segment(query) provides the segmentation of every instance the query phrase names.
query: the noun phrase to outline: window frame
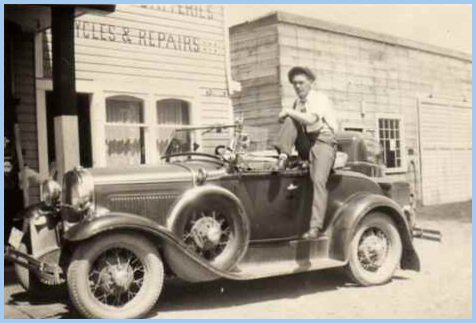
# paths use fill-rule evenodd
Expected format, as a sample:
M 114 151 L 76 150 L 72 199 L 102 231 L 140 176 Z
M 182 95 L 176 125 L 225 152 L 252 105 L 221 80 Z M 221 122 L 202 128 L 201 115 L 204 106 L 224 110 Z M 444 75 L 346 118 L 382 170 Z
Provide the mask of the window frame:
M 101 138 L 100 148 L 95 148 L 100 152 L 100 156 L 94 156 L 95 147 L 93 147 L 93 166 L 108 167 L 105 141 L 106 135 L 106 125 L 115 125 L 119 126 L 122 124 L 116 123 L 108 123 L 106 116 L 107 111 L 106 100 L 118 97 L 129 97 L 133 99 L 142 101 L 143 107 L 143 123 L 137 124 L 128 123 L 121 125 L 126 126 L 134 125 L 142 127 L 144 131 L 145 163 L 136 166 L 156 165 L 160 160 L 160 156 L 155 146 L 155 128 L 162 126 L 158 124 L 156 104 L 160 101 L 169 99 L 183 101 L 187 104 L 189 126 L 202 123 L 201 114 L 201 106 L 196 104 L 198 95 L 183 95 L 183 93 L 173 91 L 166 93 L 161 93 L 151 89 L 148 93 L 141 91 L 124 91 L 120 89 L 106 91 L 102 90 L 96 97 L 96 104 L 100 107 L 100 111 L 96 117 L 96 121 L 92 118 L 91 122 L 97 122 L 97 131 Z M 198 133 L 193 136 L 192 141 L 202 145 L 202 135 Z M 171 127 L 175 126 L 170 124 Z
M 387 174 L 405 173 L 407 170 L 407 161 L 405 139 L 405 130 L 404 119 L 401 114 L 387 113 L 377 113 L 376 116 L 376 126 L 377 138 L 383 149 L 385 149 L 381 143 L 380 130 L 379 121 L 383 119 L 383 120 L 387 119 L 398 120 L 399 122 L 400 146 L 400 155 L 401 163 L 400 167 L 389 167 L 385 165 Z M 385 150 L 383 150 L 384 158 L 385 161 Z
M 170 97 L 164 98 L 157 98 L 155 99 L 153 108 L 154 122 L 151 132 L 151 142 L 153 143 L 151 149 L 155 149 L 156 132 L 155 131 L 162 127 L 163 128 L 169 128 L 173 129 L 182 126 L 186 125 L 191 126 L 192 124 L 192 105 L 190 101 L 182 98 Z M 158 103 L 162 101 L 167 101 L 170 100 L 179 101 L 186 104 L 186 109 L 188 120 L 188 124 L 168 124 L 166 123 L 160 124 L 158 118 Z M 195 134 L 191 133 L 190 144 L 190 148 L 192 151 L 192 144 L 194 141 L 194 135 Z M 155 151 L 156 156 L 160 159 L 162 157 L 159 152 L 160 151 Z
M 144 163 L 140 163 L 135 166 L 147 165 L 150 162 L 148 153 L 149 127 L 147 120 L 148 116 L 147 107 L 147 98 L 144 97 L 138 94 L 116 94 L 118 93 L 104 96 L 104 121 L 103 125 L 104 129 L 104 140 L 107 136 L 107 127 L 127 127 L 142 128 L 144 135 Z M 107 122 L 107 101 L 110 100 L 114 100 L 114 99 L 126 101 L 130 98 L 130 101 L 134 101 L 141 102 L 142 112 L 142 123 Z M 105 153 L 105 167 L 112 167 L 107 163 L 108 158 L 107 153 Z M 107 152 L 107 145 L 104 141 L 104 148 Z

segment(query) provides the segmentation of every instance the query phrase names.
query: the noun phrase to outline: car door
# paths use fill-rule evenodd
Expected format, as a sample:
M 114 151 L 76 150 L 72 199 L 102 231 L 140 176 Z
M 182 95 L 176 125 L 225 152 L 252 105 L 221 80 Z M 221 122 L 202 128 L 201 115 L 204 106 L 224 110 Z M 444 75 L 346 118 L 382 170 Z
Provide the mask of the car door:
M 302 230 L 302 224 L 308 216 L 310 211 L 310 196 L 309 189 L 312 189 L 307 171 L 297 170 L 290 170 L 279 173 L 274 173 L 269 171 L 251 172 L 247 172 L 241 176 L 237 186 L 236 193 L 244 204 L 250 218 L 251 232 L 251 240 L 291 239 L 298 236 Z

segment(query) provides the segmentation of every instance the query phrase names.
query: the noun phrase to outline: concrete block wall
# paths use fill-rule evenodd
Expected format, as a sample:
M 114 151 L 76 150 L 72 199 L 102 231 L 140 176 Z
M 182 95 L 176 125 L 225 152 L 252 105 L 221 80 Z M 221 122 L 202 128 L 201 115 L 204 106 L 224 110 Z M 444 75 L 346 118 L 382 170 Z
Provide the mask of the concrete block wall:
M 363 127 L 377 135 L 377 115 L 382 114 L 392 114 L 403 117 L 403 138 L 406 157 L 405 170 L 390 176 L 412 182 L 419 178 L 418 133 L 418 100 L 424 98 L 437 98 L 457 102 L 471 102 L 472 84 L 472 64 L 470 56 L 452 51 L 339 25 L 278 12 L 257 20 L 232 27 L 230 31 L 232 74 L 234 80 L 242 83 L 242 92 L 232 97 L 235 113 L 244 113 L 246 119 L 269 130 L 271 139 L 279 129 L 276 117 L 282 107 L 290 107 L 295 99 L 295 93 L 287 78 L 287 74 L 290 68 L 297 65 L 308 66 L 316 73 L 316 86 L 330 97 L 337 112 L 340 128 L 353 127 Z M 264 33 L 268 33 L 267 43 L 263 43 Z M 278 43 L 277 47 L 272 43 L 273 39 Z M 418 187 L 414 187 L 418 196 Z
M 253 32 L 249 32 L 248 28 L 243 30 L 239 29 L 231 33 L 230 42 L 230 52 L 232 79 L 241 83 L 241 91 L 232 95 L 233 108 L 235 117 L 244 117 L 246 125 L 265 127 L 272 131 L 277 131 L 277 115 L 276 111 L 280 110 L 282 105 L 280 96 L 279 73 L 278 30 L 275 24 L 254 28 Z
M 403 117 L 404 125 L 404 139 L 406 150 L 407 171 L 391 175 L 404 180 L 413 181 L 415 175 L 419 179 L 418 136 L 418 99 L 431 97 L 448 99 L 458 101 L 471 100 L 472 83 L 471 72 L 471 60 L 464 60 L 377 41 L 289 24 L 280 24 L 278 27 L 282 94 L 282 106 L 291 106 L 295 98 L 295 93 L 287 79 L 287 72 L 292 67 L 298 65 L 309 66 L 317 75 L 316 85 L 319 90 L 326 92 L 333 102 L 338 115 L 340 128 L 357 125 L 376 131 L 378 114 L 396 114 Z

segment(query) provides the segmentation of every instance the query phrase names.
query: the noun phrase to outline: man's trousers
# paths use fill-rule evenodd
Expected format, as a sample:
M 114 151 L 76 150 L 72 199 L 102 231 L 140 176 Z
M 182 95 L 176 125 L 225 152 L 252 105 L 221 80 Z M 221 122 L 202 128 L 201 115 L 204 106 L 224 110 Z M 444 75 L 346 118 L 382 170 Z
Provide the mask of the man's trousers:
M 310 229 L 318 228 L 322 229 L 324 224 L 325 214 L 327 208 L 328 192 L 326 186 L 327 181 L 335 160 L 336 152 L 336 147 L 332 144 L 317 140 L 311 140 L 304 131 L 301 125 L 290 117 L 286 117 L 278 134 L 277 141 L 275 145 L 279 152 L 290 155 L 294 145 L 302 160 L 309 160 L 309 172 L 311 180 L 313 184 L 313 194 L 312 213 L 310 223 Z

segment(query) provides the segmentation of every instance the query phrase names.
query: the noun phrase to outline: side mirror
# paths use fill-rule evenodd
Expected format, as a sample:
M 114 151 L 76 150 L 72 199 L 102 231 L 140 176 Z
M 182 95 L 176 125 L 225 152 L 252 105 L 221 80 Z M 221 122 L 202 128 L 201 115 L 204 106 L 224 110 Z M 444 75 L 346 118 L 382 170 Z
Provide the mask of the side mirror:
M 245 134 L 243 134 L 240 138 L 241 143 L 241 147 L 244 149 L 248 149 L 250 147 L 251 141 L 249 135 Z

